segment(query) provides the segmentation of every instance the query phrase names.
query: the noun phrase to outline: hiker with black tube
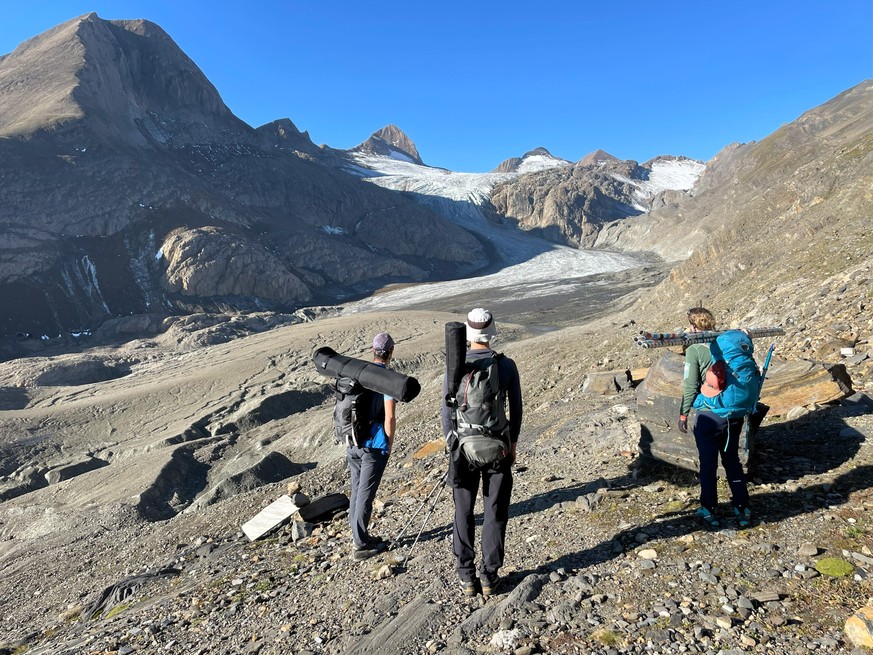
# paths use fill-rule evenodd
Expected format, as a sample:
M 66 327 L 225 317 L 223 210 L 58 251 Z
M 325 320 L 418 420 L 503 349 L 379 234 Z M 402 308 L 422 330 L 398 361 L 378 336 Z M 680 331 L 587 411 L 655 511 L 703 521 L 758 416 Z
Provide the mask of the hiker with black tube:
M 349 519 L 353 540 L 352 560 L 361 561 L 376 555 L 388 546 L 385 541 L 370 534 L 368 530 L 374 501 L 391 452 L 396 431 L 396 398 L 363 388 L 360 393 L 363 397 L 359 402 L 357 413 L 367 413 L 366 417 L 356 416 L 354 420 L 367 423 L 369 433 L 361 443 L 347 437 L 346 457 L 351 479 Z M 394 342 L 390 334 L 383 332 L 376 335 L 373 342 L 374 365 L 387 369 L 394 354 Z
M 716 529 L 721 527 L 717 512 L 717 473 L 719 456 L 724 468 L 731 494 L 734 514 L 740 528 L 750 527 L 752 520 L 745 474 L 739 458 L 740 436 L 747 416 L 754 410 L 760 388 L 761 379 L 753 358 L 753 343 L 747 334 L 739 330 L 730 330 L 719 336 L 712 344 L 696 343 L 686 347 L 682 398 L 678 426 L 679 432 L 688 433 L 688 414 L 693 407 L 696 411 L 693 432 L 699 456 L 700 506 L 696 513 L 709 528 Z M 695 307 L 687 311 L 691 332 L 710 331 L 715 329 L 715 321 L 711 312 L 703 307 Z
M 522 398 L 519 374 L 514 361 L 491 349 L 491 343 L 497 333 L 493 316 L 488 310 L 477 308 L 468 313 L 466 324 L 447 324 L 447 343 L 451 325 L 457 325 L 457 349 L 447 344 L 447 373 L 443 388 L 445 401 L 442 408 L 441 422 L 450 455 L 447 479 L 454 493 L 453 551 L 463 594 L 475 597 L 478 584 L 484 597 L 497 593 L 498 573 L 504 562 L 505 538 L 513 480 L 512 471 L 522 419 Z M 474 507 L 481 480 L 484 517 L 481 536 L 481 559 L 479 563 L 477 584 L 474 543 L 475 539 Z M 464 351 L 464 335 L 470 348 Z

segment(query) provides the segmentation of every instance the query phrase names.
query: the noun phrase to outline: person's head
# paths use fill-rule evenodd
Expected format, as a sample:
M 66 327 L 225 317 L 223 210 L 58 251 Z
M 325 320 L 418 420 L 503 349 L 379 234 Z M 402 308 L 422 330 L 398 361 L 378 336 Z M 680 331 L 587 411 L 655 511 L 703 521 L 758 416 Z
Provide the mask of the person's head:
M 470 343 L 472 348 L 486 348 L 490 346 L 491 341 L 497 334 L 496 325 L 490 311 L 482 308 L 475 308 L 468 313 L 466 323 L 466 338 Z
M 692 328 L 699 331 L 710 331 L 715 329 L 715 320 L 712 313 L 708 309 L 701 307 L 693 307 L 687 311 L 688 320 Z
M 373 350 L 375 361 L 388 364 L 393 356 L 394 346 L 394 341 L 388 332 L 380 332 L 374 337 L 373 344 Z

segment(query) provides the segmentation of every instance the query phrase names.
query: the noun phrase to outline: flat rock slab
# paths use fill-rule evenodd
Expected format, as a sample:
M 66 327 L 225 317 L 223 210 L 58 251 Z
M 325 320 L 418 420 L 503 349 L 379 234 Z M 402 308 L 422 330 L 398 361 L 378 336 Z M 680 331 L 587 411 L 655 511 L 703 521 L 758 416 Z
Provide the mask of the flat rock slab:
M 284 495 L 266 507 L 242 526 L 243 533 L 252 541 L 262 537 L 283 524 L 291 518 L 299 509 L 288 495 Z
M 78 461 L 69 463 L 52 468 L 45 476 L 48 484 L 55 484 L 102 467 L 109 465 L 109 462 L 99 459 L 90 457 L 86 457 Z

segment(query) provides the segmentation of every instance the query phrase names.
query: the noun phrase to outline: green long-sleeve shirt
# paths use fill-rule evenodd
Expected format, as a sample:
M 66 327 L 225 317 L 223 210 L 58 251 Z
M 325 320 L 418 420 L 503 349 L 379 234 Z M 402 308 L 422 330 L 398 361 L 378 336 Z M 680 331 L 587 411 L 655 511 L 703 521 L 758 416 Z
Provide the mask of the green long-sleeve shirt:
M 679 414 L 687 416 L 699 391 L 706 372 L 712 362 L 712 357 L 708 344 L 692 344 L 686 349 L 685 358 L 683 384 L 683 395 Z

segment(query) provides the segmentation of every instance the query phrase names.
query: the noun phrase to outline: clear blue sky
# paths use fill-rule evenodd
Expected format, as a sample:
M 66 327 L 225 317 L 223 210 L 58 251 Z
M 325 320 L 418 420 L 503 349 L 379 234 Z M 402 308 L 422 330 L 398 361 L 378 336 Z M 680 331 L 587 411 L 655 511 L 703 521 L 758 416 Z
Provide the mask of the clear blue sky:
M 318 142 L 339 148 L 353 147 L 385 124 L 395 123 L 415 141 L 425 163 L 461 171 L 485 171 L 538 145 L 574 162 L 599 147 L 621 158 L 643 161 L 660 154 L 677 154 L 707 160 L 730 142 L 756 140 L 873 74 L 873 3 L 869 0 L 736 0 L 732 1 L 570 0 L 541 1 L 445 0 L 439 3 L 398 1 L 160 0 L 44 0 L 6 4 L 0 24 L 0 53 L 57 24 L 93 10 L 106 19 L 146 18 L 160 25 L 201 68 L 234 113 L 253 127 L 286 116 Z

